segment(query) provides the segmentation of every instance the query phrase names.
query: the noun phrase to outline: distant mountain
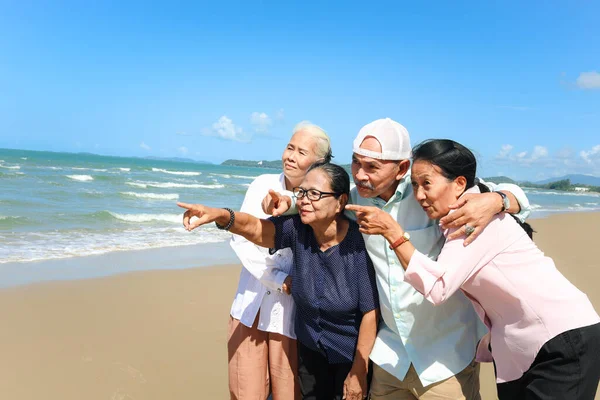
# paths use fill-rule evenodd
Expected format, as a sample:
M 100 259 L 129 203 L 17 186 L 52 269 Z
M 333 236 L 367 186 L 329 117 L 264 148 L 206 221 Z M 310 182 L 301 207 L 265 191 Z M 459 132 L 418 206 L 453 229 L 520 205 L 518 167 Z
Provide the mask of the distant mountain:
M 562 180 L 569 179 L 572 185 L 583 185 L 600 186 L 600 177 L 590 176 L 592 175 L 574 174 L 570 174 L 561 177 L 551 178 L 535 182 L 535 183 L 540 184 L 545 184 Z
M 209 164 L 213 164 L 212 163 L 205 161 L 191 159 L 187 158 L 175 157 L 161 157 L 151 156 L 142 157 L 145 159 L 161 161 L 185 162 L 188 163 Z
M 514 180 L 508 177 L 504 176 L 496 176 L 492 177 L 487 177 L 483 178 L 484 181 L 494 183 L 496 184 L 505 183 L 517 184 L 518 183 Z

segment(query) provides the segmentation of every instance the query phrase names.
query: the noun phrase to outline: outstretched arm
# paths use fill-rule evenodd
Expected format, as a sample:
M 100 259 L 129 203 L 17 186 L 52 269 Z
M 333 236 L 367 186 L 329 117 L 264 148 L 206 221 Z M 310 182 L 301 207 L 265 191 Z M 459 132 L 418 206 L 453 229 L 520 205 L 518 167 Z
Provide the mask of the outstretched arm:
M 275 243 L 275 229 L 274 225 L 271 221 L 257 218 L 249 214 L 240 212 L 234 212 L 234 220 L 228 231 L 242 236 L 258 246 L 270 248 L 274 247 Z M 186 210 L 183 216 L 183 225 L 189 231 L 206 224 L 215 222 L 222 226 L 228 225 L 231 217 L 229 212 L 225 209 L 208 207 L 200 204 L 191 204 L 178 202 L 177 205 Z M 197 220 L 191 221 L 191 217 L 197 217 Z

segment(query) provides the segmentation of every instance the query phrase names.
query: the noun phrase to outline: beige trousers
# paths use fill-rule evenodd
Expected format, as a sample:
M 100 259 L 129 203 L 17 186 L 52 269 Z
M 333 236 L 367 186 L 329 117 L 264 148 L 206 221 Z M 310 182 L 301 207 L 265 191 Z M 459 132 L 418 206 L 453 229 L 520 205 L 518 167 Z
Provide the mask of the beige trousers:
M 446 400 L 450 399 L 455 400 L 481 400 L 480 394 L 479 375 L 479 363 L 474 361 L 462 371 L 456 375 L 445 380 L 423 387 L 417 373 L 412 365 L 411 365 L 405 379 L 401 381 L 377 365 L 373 365 L 373 376 L 370 393 L 370 399 L 375 400 Z
M 258 314 L 251 329 L 230 316 L 228 339 L 228 353 L 229 361 L 228 365 L 230 398 L 234 400 L 265 400 L 271 391 L 273 400 L 300 400 L 300 392 L 297 380 L 297 341 L 280 334 L 265 332 L 257 329 L 258 319 Z

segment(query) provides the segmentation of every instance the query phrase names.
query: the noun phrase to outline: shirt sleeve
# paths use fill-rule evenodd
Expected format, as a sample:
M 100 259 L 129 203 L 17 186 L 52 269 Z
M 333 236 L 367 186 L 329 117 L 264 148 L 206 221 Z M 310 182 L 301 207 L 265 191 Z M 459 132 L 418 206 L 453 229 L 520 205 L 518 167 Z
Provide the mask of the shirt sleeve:
M 495 184 L 491 182 L 487 182 L 480 179 L 479 181 L 484 184 L 492 191 L 506 191 L 512 193 L 515 197 L 520 205 L 520 209 L 519 213 L 513 215 L 521 221 L 521 222 L 525 222 L 526 218 L 528 218 L 531 212 L 531 207 L 528 199 L 525 193 L 518 185 L 507 183 L 499 184 Z
M 463 245 L 464 237 L 445 242 L 437 261 L 432 260 L 425 255 L 416 250 L 413 254 L 405 273 L 404 280 L 411 285 L 418 291 L 423 294 L 426 299 L 436 305 L 443 303 L 453 294 L 469 279 L 482 268 L 491 262 L 494 257 L 502 250 L 503 243 L 507 242 L 506 237 L 512 233 L 505 230 L 501 223 L 505 215 L 495 217 L 482 233 L 468 246 Z M 446 236 L 454 231 L 448 230 Z
M 244 268 L 265 286 L 271 289 L 276 290 L 281 289 L 283 283 L 288 274 L 279 269 L 274 256 L 269 254 L 269 250 L 255 245 L 241 236 L 233 234 L 230 241 L 230 245 L 240 260 Z M 264 177 L 259 177 L 253 181 L 247 191 L 240 211 L 250 214 L 259 218 L 266 217 L 261 208 L 261 202 L 271 185 L 268 185 Z
M 268 219 L 273 222 L 275 229 L 275 241 L 274 248 L 270 249 L 271 254 L 279 250 L 292 247 L 295 238 L 297 233 L 298 226 L 300 221 L 298 216 L 281 216 L 277 217 L 272 217 Z
M 359 285 L 359 309 L 363 314 L 372 310 L 379 308 L 379 299 L 376 281 L 374 268 L 363 242 L 359 245 L 359 249 L 357 252 L 358 256 L 355 260 L 360 268 Z

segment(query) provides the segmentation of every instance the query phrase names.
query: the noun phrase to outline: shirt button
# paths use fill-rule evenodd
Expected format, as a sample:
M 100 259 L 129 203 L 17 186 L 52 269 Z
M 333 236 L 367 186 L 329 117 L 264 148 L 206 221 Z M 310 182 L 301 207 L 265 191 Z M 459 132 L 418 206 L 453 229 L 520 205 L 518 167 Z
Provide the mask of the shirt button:
M 394 316 L 395 319 L 399 319 L 400 318 L 400 314 L 399 313 L 395 313 Z
M 269 291 L 267 291 L 266 294 L 269 295 L 272 293 Z
M 396 292 L 396 288 L 394 287 L 392 287 L 391 291 L 394 292 Z

